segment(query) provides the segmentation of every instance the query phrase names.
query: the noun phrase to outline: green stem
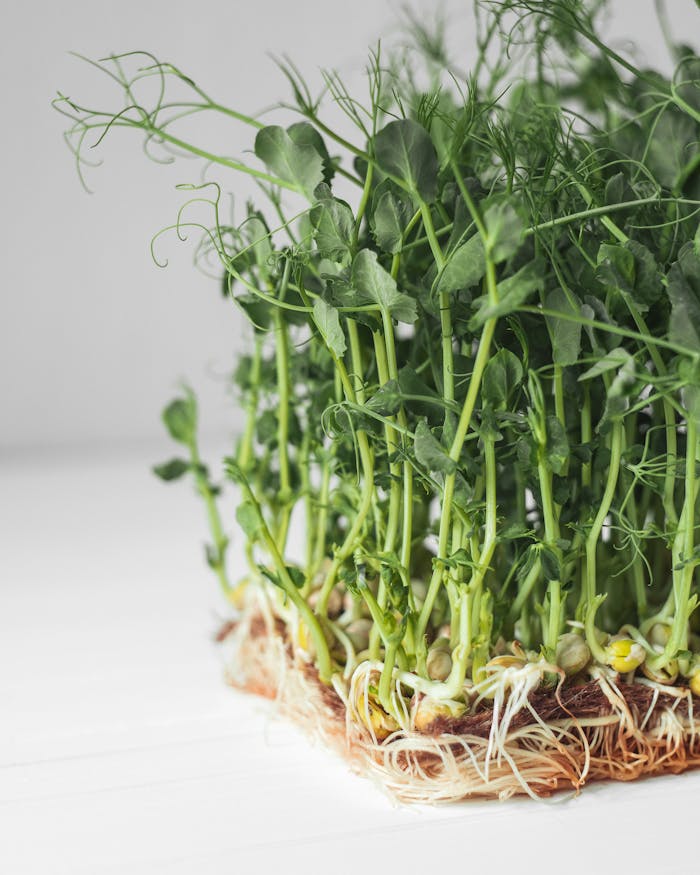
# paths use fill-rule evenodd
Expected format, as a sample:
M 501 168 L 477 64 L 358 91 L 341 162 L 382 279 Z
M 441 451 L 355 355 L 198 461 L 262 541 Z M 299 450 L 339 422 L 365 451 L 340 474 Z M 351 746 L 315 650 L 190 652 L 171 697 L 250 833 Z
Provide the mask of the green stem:
M 623 435 L 623 424 L 621 420 L 617 420 L 612 425 L 610 449 L 611 456 L 609 465 L 607 481 L 602 499 L 590 530 L 586 539 L 585 550 L 585 584 L 582 593 L 582 602 L 586 605 L 592 604 L 596 594 L 596 550 L 599 536 L 611 505 L 616 489 L 620 466 Z
M 321 681 L 326 684 L 330 683 L 333 672 L 333 666 L 325 635 L 317 618 L 295 585 L 290 576 L 283 557 L 271 532 L 267 525 L 258 502 L 246 478 L 239 469 L 235 478 L 240 484 L 246 500 L 250 503 L 254 510 L 258 521 L 258 530 L 277 572 L 279 582 L 286 594 L 295 606 L 301 618 L 308 628 L 316 650 L 316 663 Z

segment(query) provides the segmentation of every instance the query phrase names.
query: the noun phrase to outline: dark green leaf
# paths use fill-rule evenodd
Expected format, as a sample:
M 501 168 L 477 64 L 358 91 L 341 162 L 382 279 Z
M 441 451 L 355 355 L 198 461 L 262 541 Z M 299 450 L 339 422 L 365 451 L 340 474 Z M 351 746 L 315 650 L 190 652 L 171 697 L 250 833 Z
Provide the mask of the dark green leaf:
M 698 232 L 694 241 L 690 241 L 681 248 L 677 262 L 672 265 L 667 277 L 667 293 L 672 306 L 669 327 L 669 336 L 672 341 L 693 350 L 700 350 L 700 232 Z
M 479 328 L 489 319 L 503 316 L 512 312 L 528 300 L 533 293 L 541 288 L 544 282 L 544 265 L 538 258 L 527 264 L 515 274 L 498 284 L 499 299 L 497 304 L 492 305 L 486 295 L 474 300 L 478 309 L 469 322 L 470 329 L 475 330 Z
M 414 451 L 418 462 L 431 472 L 440 472 L 446 474 L 453 474 L 456 470 L 456 462 L 450 458 L 432 432 L 426 421 L 422 419 L 418 424 L 415 431 Z
M 631 292 L 634 286 L 635 274 L 635 259 L 633 253 L 625 247 L 619 244 L 602 244 L 598 250 L 597 261 L 596 277 L 600 282 L 609 287 L 618 289 L 625 292 Z
M 418 194 L 423 201 L 430 203 L 434 202 L 437 192 L 437 177 L 438 165 L 436 152 L 430 137 L 426 130 L 416 122 L 409 119 L 401 119 L 390 122 L 376 135 L 374 146 L 376 160 L 381 170 L 405 184 L 409 190 Z
M 651 251 L 644 245 L 634 240 L 628 240 L 625 247 L 633 254 L 635 265 L 635 279 L 633 291 L 633 300 L 641 309 L 645 310 L 659 299 L 664 291 L 658 265 Z
M 611 205 L 621 203 L 624 197 L 626 189 L 626 178 L 623 172 L 618 172 L 606 182 L 604 201 L 606 205 Z
M 402 401 L 399 385 L 396 380 L 390 380 L 381 387 L 368 401 L 365 406 L 369 409 L 378 414 L 384 416 L 392 416 L 396 414 L 401 407 Z
M 547 316 L 546 321 L 550 332 L 554 362 L 562 366 L 570 366 L 577 362 L 581 346 L 581 324 L 574 321 Z M 552 310 L 570 316 L 580 316 L 580 303 L 576 297 L 572 295 L 573 303 L 561 288 L 555 288 L 545 296 L 545 306 L 548 310 Z
M 570 454 L 568 440 L 565 429 L 557 417 L 551 415 L 546 417 L 547 440 L 546 455 L 548 467 L 556 474 L 560 475 L 564 473 Z
M 255 142 L 255 154 L 268 168 L 277 177 L 294 186 L 312 201 L 315 188 L 323 181 L 323 161 L 314 145 L 296 143 L 284 129 L 278 126 L 268 126 L 258 132 Z
M 177 458 L 173 458 L 167 462 L 153 467 L 153 473 L 162 480 L 167 482 L 176 480 L 181 478 L 184 474 L 190 470 L 191 466 L 189 462 L 185 460 Z
M 563 576 L 560 560 L 555 551 L 547 547 L 542 546 L 539 551 L 539 556 L 544 577 L 548 581 L 561 581 Z
M 165 425 L 172 438 L 181 443 L 191 445 L 195 442 L 197 414 L 196 403 L 193 393 L 188 392 L 185 398 L 178 398 L 171 402 L 162 413 L 162 418 Z
M 522 380 L 523 376 L 522 364 L 515 354 L 504 348 L 496 353 L 488 362 L 484 371 L 482 382 L 482 395 L 483 403 L 496 411 L 503 411 L 508 409 L 512 397 Z

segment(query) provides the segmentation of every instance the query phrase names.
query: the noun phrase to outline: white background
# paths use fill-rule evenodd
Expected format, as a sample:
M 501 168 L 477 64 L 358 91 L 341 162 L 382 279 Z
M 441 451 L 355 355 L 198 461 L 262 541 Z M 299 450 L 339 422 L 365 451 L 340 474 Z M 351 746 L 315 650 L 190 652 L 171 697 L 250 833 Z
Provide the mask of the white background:
M 102 150 L 104 165 L 88 174 L 92 197 L 81 189 L 69 153 L 60 140 L 65 121 L 48 106 L 57 91 L 86 102 L 109 96 L 112 107 L 120 107 L 119 96 L 104 88 L 97 73 L 67 54 L 71 49 L 97 59 L 107 53 L 146 49 L 179 65 L 219 100 L 251 114 L 289 96 L 288 86 L 266 53 L 291 55 L 312 84 L 320 84 L 319 67 L 336 67 L 361 96 L 366 49 L 380 37 L 396 40 L 400 3 L 387 0 L 299 0 L 295 2 L 216 0 L 201 5 L 187 0 L 60 0 L 29 3 L 3 3 L 3 47 L 0 56 L 4 132 L 0 142 L 2 182 L 0 285 L 0 449 L 160 436 L 159 411 L 184 378 L 202 395 L 204 430 L 220 436 L 236 425 L 235 400 L 226 395 L 225 377 L 245 334 L 236 309 L 221 300 L 216 286 L 192 268 L 193 247 L 168 237 L 159 252 L 170 259 L 170 267 L 160 271 L 151 261 L 148 244 L 153 233 L 171 222 L 184 197 L 173 189 L 177 183 L 200 181 L 197 162 L 184 161 L 168 167 L 151 164 L 144 156 L 136 132 L 119 132 Z M 668 65 L 651 0 L 613 0 L 610 36 L 622 42 L 634 37 L 653 62 Z M 467 67 L 472 49 L 469 1 L 446 0 L 450 42 L 461 65 Z M 248 129 L 234 124 L 212 135 L 222 153 L 241 156 L 253 143 Z M 696 34 L 698 16 L 694 0 L 668 0 L 678 35 Z M 224 184 L 236 192 L 241 206 L 253 187 L 246 179 L 223 176 Z M 413 7 L 426 21 L 439 5 L 431 0 L 414 0 Z M 206 122 L 200 140 L 208 144 Z
M 578 800 L 550 806 L 524 802 L 418 810 L 394 809 L 378 791 L 283 726 L 270 725 L 258 704 L 223 687 L 212 638 L 221 609 L 200 549 L 206 534 L 202 512 L 187 488 L 162 486 L 147 468 L 170 451 L 157 414 L 184 377 L 200 391 L 208 448 L 219 454 L 236 424 L 235 399 L 227 396 L 223 379 L 244 339 L 241 321 L 212 284 L 191 269 L 192 248 L 168 241 L 169 269 L 153 267 L 147 246 L 153 232 L 170 222 L 182 199 L 173 185 L 199 179 L 195 165 L 155 166 L 145 159 L 135 138 L 119 137 L 104 150 L 105 165 L 89 175 L 96 195 L 83 193 L 61 138 L 62 120 L 48 107 L 55 90 L 92 100 L 96 86 L 88 68 L 65 54 L 70 48 L 95 56 L 141 47 L 178 63 L 219 98 L 251 113 L 286 95 L 286 86 L 265 52 L 290 53 L 311 79 L 317 66 L 337 66 L 360 89 L 366 46 L 393 29 L 398 5 L 381 0 L 269 2 L 40 1 L 2 6 L 3 44 L 0 60 L 3 100 L 0 313 L 0 872 L 10 875 L 127 873 L 326 872 L 469 870 L 668 873 L 696 872 L 695 835 L 700 774 L 589 789 Z M 636 38 L 653 60 L 666 63 L 650 0 L 614 0 L 611 33 L 618 39 Z M 694 0 L 670 0 L 678 34 L 698 33 Z M 470 46 L 468 18 L 458 2 L 449 2 L 454 46 Z M 234 126 L 222 151 L 241 155 L 251 142 L 248 132 Z M 431 15 L 432 0 L 415 0 L 420 15 Z

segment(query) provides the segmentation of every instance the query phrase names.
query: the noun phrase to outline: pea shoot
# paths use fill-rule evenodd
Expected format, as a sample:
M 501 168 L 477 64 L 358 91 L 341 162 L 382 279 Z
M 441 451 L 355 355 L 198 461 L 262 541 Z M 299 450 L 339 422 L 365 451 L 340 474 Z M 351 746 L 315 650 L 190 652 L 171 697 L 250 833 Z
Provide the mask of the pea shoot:
M 279 62 L 298 119 L 285 128 L 228 108 L 173 65 L 138 52 L 91 63 L 120 91 L 124 108 L 97 110 L 60 95 L 54 105 L 71 120 L 66 137 L 83 178 L 87 149 L 119 127 L 144 135 L 147 154 L 188 155 L 257 180 L 261 195 L 237 224 L 225 222 L 217 183 L 182 186 L 189 196 L 170 231 L 202 230 L 198 258 L 219 267 L 224 297 L 248 316 L 252 339 L 232 376 L 246 419 L 234 452 L 224 460 L 219 484 L 199 458 L 196 400 L 190 391 L 164 409 L 167 431 L 187 452 L 154 469 L 166 481 L 191 476 L 204 502 L 212 536 L 206 558 L 239 615 L 229 636 L 232 681 L 280 699 L 287 710 L 326 737 L 347 739 L 354 757 L 404 800 L 434 801 L 476 796 L 542 795 L 596 778 L 638 775 L 699 764 L 692 712 L 700 684 L 700 532 L 700 58 L 694 48 L 668 41 L 675 67 L 672 77 L 638 66 L 606 43 L 598 26 L 604 0 L 476 0 L 476 61 L 468 74 L 450 65 L 441 24 L 428 29 L 409 16 L 414 48 L 370 53 L 367 97 L 352 96 L 336 72 L 325 72 L 318 97 L 290 60 Z M 207 112 L 251 128 L 252 153 L 243 161 L 191 139 L 186 120 Z M 231 543 L 249 567 L 241 584 L 232 579 Z M 329 122 L 328 103 L 344 113 L 353 135 Z M 207 227 L 188 217 L 194 203 L 211 211 Z M 290 562 L 290 540 L 304 536 L 301 562 Z M 229 494 L 236 495 L 235 531 Z

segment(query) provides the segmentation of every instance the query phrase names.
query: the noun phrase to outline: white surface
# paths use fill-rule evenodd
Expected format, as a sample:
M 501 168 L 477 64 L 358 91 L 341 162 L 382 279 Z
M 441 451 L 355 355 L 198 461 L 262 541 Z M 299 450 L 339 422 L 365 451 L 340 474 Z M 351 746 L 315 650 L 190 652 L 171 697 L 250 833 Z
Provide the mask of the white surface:
M 148 474 L 148 464 L 162 456 L 162 447 L 146 447 L 109 455 L 20 456 L 0 467 L 0 867 L 2 875 L 101 875 L 105 873 L 203 875 L 210 873 L 323 873 L 408 872 L 627 873 L 672 875 L 697 871 L 695 840 L 700 774 L 586 788 L 578 799 L 548 805 L 527 800 L 418 809 L 394 808 L 372 784 L 353 775 L 338 758 L 311 745 L 287 725 L 272 720 L 264 704 L 224 687 L 212 635 L 217 627 L 215 589 L 196 546 L 205 536 L 201 508 L 182 485 L 161 486 Z
M 94 197 L 81 190 L 70 156 L 61 139 L 64 122 L 48 105 L 57 90 L 93 102 L 102 92 L 97 74 L 67 54 L 70 49 L 92 56 L 145 48 L 180 66 L 217 99 L 251 113 L 289 96 L 287 85 L 266 53 L 291 54 L 315 88 L 320 82 L 318 66 L 336 67 L 361 95 L 367 47 L 396 37 L 401 0 L 265 0 L 211 0 L 204 5 L 188 0 L 43 0 L 21 2 L 2 3 L 3 47 L 0 57 L 5 135 L 0 140 L 2 183 L 0 286 L 0 447 L 161 435 L 158 414 L 181 377 L 192 382 L 202 399 L 204 429 L 220 435 L 238 422 L 234 404 L 227 405 L 221 380 L 242 342 L 242 323 L 235 310 L 220 299 L 216 285 L 193 270 L 193 246 L 168 239 L 159 252 L 171 260 L 168 270 L 157 270 L 147 249 L 152 234 L 172 221 L 184 197 L 173 189 L 177 183 L 200 181 L 196 161 L 157 166 L 144 158 L 138 136 L 114 136 L 105 142 L 105 165 L 89 174 Z M 635 39 L 653 63 L 669 64 L 649 0 L 612 0 L 609 37 L 619 42 Z M 419 17 L 429 23 L 436 5 L 444 5 L 452 16 L 449 34 L 459 65 L 468 66 L 473 60 L 473 39 L 466 12 L 472 0 L 409 0 Z M 235 123 L 212 133 L 200 117 L 199 141 L 216 143 L 226 153 L 240 156 L 253 144 L 250 132 Z M 693 0 L 668 0 L 677 35 L 696 39 L 700 14 Z M 223 174 L 224 188 L 235 190 L 239 207 L 257 189 L 244 178 Z

